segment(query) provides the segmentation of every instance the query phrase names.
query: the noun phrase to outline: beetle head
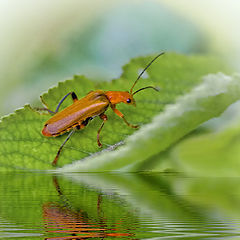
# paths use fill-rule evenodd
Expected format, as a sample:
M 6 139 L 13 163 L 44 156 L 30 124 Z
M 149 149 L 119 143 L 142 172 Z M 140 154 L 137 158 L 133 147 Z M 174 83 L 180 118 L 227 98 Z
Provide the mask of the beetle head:
M 136 103 L 134 97 L 133 99 L 133 94 L 131 94 L 128 92 L 123 92 L 124 94 L 123 93 L 124 101 L 122 101 L 126 104 L 136 106 Z

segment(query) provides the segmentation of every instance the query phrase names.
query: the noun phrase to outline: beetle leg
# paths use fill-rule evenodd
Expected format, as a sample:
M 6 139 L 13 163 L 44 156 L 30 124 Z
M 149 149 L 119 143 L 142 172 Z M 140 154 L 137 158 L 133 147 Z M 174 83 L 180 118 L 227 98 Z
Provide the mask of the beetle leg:
M 70 92 L 64 96 L 60 101 L 57 106 L 56 110 L 54 111 L 50 110 L 45 102 L 42 97 L 43 96 L 40 96 L 41 102 L 42 102 L 44 106 L 47 106 L 44 108 L 36 108 L 36 110 L 44 111 L 48 111 L 49 113 L 53 114 L 57 113 L 61 105 L 66 98 L 71 94 L 72 98 L 74 102 L 78 100 L 77 95 L 76 96 L 75 92 Z
M 53 166 L 56 166 L 59 156 L 64 146 L 71 136 L 75 131 L 75 129 L 72 129 L 70 133 L 69 133 L 67 137 L 63 143 L 60 147 L 54 160 L 52 163 Z
M 114 112 L 120 117 L 121 117 L 128 126 L 132 128 L 136 128 L 140 127 L 137 125 L 133 125 L 129 123 L 127 123 L 129 122 L 125 119 L 124 114 L 122 114 L 119 110 L 115 108 L 115 105 L 112 105 L 111 107 Z
M 54 113 L 57 113 L 61 105 L 66 98 L 71 94 L 72 98 L 74 102 L 78 100 L 77 95 L 76 96 L 75 92 L 70 92 L 64 96 L 59 103 Z
M 86 125 L 87 126 L 88 123 L 90 123 L 88 122 L 94 118 L 91 117 L 86 118 L 84 121 L 81 122 L 78 122 L 78 125 L 76 126 L 77 130 L 83 129 Z
M 36 107 L 38 108 L 34 108 L 34 110 L 39 111 L 46 111 L 51 114 L 55 114 L 55 112 L 50 110 L 47 108 L 40 108 Z
M 41 108 L 35 107 L 37 108 L 33 108 L 37 111 L 48 111 L 48 113 L 53 114 L 55 114 L 55 112 L 50 110 L 45 102 L 42 97 L 41 95 L 40 98 L 40 99 L 42 103 L 45 107 Z
M 106 115 L 103 113 L 100 115 L 99 116 L 103 121 L 97 133 L 97 142 L 99 147 L 102 147 L 102 145 L 100 141 L 100 133 L 106 121 L 108 120 L 107 115 Z

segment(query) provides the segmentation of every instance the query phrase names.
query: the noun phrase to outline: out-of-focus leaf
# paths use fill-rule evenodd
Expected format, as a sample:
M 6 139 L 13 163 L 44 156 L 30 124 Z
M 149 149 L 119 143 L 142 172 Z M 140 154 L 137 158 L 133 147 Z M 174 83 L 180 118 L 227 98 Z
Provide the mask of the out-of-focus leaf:
M 184 141 L 177 146 L 172 153 L 174 163 L 178 166 L 178 170 L 183 171 L 189 175 L 200 176 L 218 176 L 225 177 L 223 176 L 240 177 L 240 125 L 235 125 L 221 131 L 205 134 L 198 136 L 194 136 Z

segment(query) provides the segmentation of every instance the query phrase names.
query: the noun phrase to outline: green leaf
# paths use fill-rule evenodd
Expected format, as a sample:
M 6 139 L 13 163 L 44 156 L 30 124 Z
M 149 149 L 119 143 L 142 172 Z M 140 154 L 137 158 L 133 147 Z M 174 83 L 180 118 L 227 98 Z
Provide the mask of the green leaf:
M 125 114 L 127 120 L 132 123 L 141 125 L 140 131 L 127 127 L 123 121 L 110 110 L 106 112 L 109 120 L 105 125 L 101 133 L 101 140 L 103 144 L 103 151 L 98 148 L 96 140 L 97 131 L 102 121 L 96 118 L 84 129 L 74 134 L 64 148 L 59 160 L 59 167 L 69 163 L 63 170 L 92 171 L 116 170 L 130 164 L 143 161 L 165 149 L 191 131 L 203 122 L 220 114 L 232 103 L 239 99 L 239 79 L 227 77 L 221 74 L 208 78 L 202 82 L 202 77 L 210 72 L 215 73 L 219 71 L 229 72 L 225 64 L 215 58 L 198 56 L 188 57 L 171 53 L 167 53 L 159 59 L 148 69 L 145 77 L 139 81 L 135 89 L 150 85 L 161 86 L 160 93 L 149 90 L 143 91 L 135 96 L 137 107 L 133 108 L 124 104 L 119 104 L 118 109 Z M 40 114 L 29 106 L 23 108 L 18 110 L 13 114 L 2 119 L 0 126 L 0 139 L 1 143 L 0 150 L 0 169 L 51 169 L 51 163 L 55 156 L 66 135 L 54 138 L 43 137 L 41 133 L 44 123 L 51 116 Z M 121 90 L 125 91 L 130 89 L 140 70 L 144 68 L 154 56 L 134 59 L 123 68 L 124 72 L 120 78 L 110 82 L 103 82 L 91 81 L 81 76 L 75 76 L 73 80 L 68 80 L 51 89 L 42 96 L 50 109 L 54 110 L 62 97 L 71 91 L 75 91 L 79 98 L 84 96 L 91 90 L 101 89 L 106 90 Z M 70 98 L 63 103 L 63 107 L 69 106 L 72 102 Z M 72 165 L 70 163 L 83 158 L 87 161 L 78 161 Z M 122 145 L 125 140 L 125 145 L 113 151 L 117 146 Z M 164 108 L 169 103 L 173 104 Z M 154 121 L 150 123 L 154 116 Z
M 189 175 L 199 176 L 224 177 L 224 176 L 239 177 L 240 175 L 240 136 L 240 126 L 239 124 L 231 126 L 224 130 L 192 137 L 187 139 L 178 145 L 171 153 L 174 161 L 180 171 L 183 171 Z
M 232 78 L 222 74 L 220 74 L 205 76 L 203 83 L 195 88 L 188 94 L 178 99 L 178 101 L 174 104 L 167 106 L 164 112 L 156 116 L 152 122 L 128 138 L 125 145 L 114 152 L 107 152 L 98 156 L 89 158 L 84 162 L 80 161 L 69 166 L 66 166 L 61 170 L 66 171 L 75 171 L 79 170 L 94 171 L 95 169 L 104 171 L 107 170 L 115 170 L 133 163 L 140 163 L 145 160 L 145 166 L 149 158 L 166 149 L 201 124 L 211 118 L 218 116 L 233 102 L 239 99 L 240 89 L 240 82 L 238 77 Z M 126 170 L 131 171 L 148 170 L 150 169 L 143 169 L 138 166 L 130 166 L 132 167 Z

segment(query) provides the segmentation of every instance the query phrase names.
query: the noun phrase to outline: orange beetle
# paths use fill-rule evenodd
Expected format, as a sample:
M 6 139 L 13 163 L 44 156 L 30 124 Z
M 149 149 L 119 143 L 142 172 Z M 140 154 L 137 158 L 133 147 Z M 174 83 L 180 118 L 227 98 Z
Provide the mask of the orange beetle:
M 47 137 L 55 137 L 63 134 L 66 132 L 70 131 L 68 136 L 60 147 L 54 160 L 51 165 L 56 165 L 60 154 L 62 149 L 65 144 L 69 139 L 76 129 L 81 129 L 85 127 L 94 117 L 99 116 L 103 121 L 97 133 L 97 142 L 99 147 L 103 146 L 100 141 L 100 132 L 104 125 L 107 120 L 107 115 L 106 117 L 105 112 L 109 106 L 110 106 L 115 113 L 124 120 L 124 122 L 130 127 L 135 128 L 139 127 L 137 125 L 133 125 L 128 122 L 120 111 L 116 109 L 116 104 L 120 103 L 122 102 L 126 104 L 136 106 L 135 101 L 133 97 L 138 92 L 148 88 L 151 88 L 157 91 L 159 90 L 153 86 L 149 86 L 136 90 L 138 91 L 133 92 L 134 87 L 147 68 L 160 56 L 165 53 L 160 53 L 145 67 L 133 84 L 129 92 L 127 91 L 108 91 L 98 90 L 89 92 L 86 96 L 78 100 L 77 96 L 74 92 L 70 92 L 62 98 L 54 112 L 46 108 L 43 109 L 54 114 L 45 124 L 43 129 L 42 134 Z M 58 111 L 62 102 L 71 94 L 74 103 L 66 108 L 59 112 Z

